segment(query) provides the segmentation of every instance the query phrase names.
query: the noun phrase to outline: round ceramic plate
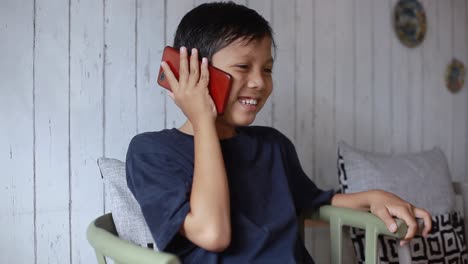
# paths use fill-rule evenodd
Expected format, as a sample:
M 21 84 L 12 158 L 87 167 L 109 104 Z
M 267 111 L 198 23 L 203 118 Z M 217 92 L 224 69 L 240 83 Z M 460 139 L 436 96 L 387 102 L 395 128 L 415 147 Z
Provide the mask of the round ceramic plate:
M 396 5 L 394 11 L 394 27 L 397 35 L 401 42 L 405 45 L 409 47 L 414 47 L 420 44 L 423 40 L 426 34 L 427 24 L 425 12 L 423 7 L 418 0 L 400 0 Z
M 465 73 L 465 69 L 464 64 L 460 61 L 456 59 L 453 59 L 451 63 L 447 66 L 445 77 L 446 85 L 449 90 L 454 93 L 457 92 L 463 87 L 464 83 Z

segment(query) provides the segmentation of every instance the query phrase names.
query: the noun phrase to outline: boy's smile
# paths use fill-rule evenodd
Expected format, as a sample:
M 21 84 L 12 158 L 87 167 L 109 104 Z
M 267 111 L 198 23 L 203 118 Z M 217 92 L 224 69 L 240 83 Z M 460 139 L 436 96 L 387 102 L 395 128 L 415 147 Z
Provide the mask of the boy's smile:
M 230 95 L 227 102 L 224 115 L 218 116 L 216 122 L 221 138 L 225 129 L 228 134 L 238 126 L 245 126 L 251 124 L 255 119 L 256 115 L 261 109 L 272 92 L 272 74 L 273 60 L 271 52 L 272 43 L 270 37 L 265 37 L 261 39 L 255 39 L 248 42 L 244 39 L 240 39 L 221 49 L 213 55 L 212 61 L 212 65 L 232 75 L 233 80 Z

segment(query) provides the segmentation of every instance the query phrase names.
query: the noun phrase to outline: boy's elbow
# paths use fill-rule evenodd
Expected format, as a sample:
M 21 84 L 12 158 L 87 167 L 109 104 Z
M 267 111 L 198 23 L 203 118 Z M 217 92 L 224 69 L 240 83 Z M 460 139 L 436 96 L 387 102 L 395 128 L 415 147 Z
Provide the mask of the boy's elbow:
M 203 219 L 193 217 L 193 215 L 189 214 L 186 219 L 183 226 L 181 233 L 185 236 L 191 241 L 198 246 L 208 251 L 215 252 L 221 252 L 227 249 L 231 242 L 231 224 L 228 217 L 226 221 L 209 221 L 210 219 L 203 218 Z
M 227 249 L 229 246 L 231 242 L 231 232 L 229 231 L 226 232 L 212 230 L 207 234 L 206 235 L 202 246 L 205 250 L 213 252 L 221 252 Z

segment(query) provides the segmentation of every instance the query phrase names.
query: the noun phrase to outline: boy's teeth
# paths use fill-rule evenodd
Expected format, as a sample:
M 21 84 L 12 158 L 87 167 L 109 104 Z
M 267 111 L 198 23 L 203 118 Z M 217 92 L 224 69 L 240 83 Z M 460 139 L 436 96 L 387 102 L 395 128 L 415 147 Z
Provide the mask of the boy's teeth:
M 243 104 L 256 105 L 257 105 L 257 100 L 253 99 L 243 99 L 239 101 Z

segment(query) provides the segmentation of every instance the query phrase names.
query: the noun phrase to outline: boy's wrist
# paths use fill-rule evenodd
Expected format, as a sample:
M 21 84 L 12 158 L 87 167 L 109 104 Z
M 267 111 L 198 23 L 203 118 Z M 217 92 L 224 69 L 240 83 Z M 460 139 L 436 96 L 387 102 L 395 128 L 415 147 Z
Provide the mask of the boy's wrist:
M 216 131 L 215 121 L 212 118 L 208 117 L 200 117 L 196 122 L 192 123 L 193 131 L 194 131 L 194 135 L 203 131 L 212 130 Z

